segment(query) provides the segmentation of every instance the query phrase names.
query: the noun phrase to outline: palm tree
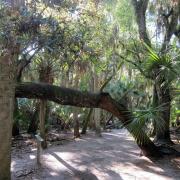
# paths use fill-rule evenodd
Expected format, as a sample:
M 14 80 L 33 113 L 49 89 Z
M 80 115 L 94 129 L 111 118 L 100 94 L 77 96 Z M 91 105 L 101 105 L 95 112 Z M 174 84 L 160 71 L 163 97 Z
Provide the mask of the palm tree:
M 161 109 L 159 113 L 160 121 L 161 122 L 165 125 L 163 130 L 159 131 L 157 128 L 156 133 L 155 140 L 159 143 L 169 143 L 171 144 L 172 142 L 170 138 L 169 125 L 170 127 L 170 113 L 171 101 L 172 97 L 170 96 L 171 92 L 171 87 L 173 79 L 174 81 L 178 76 L 179 60 L 180 54 L 174 50 L 173 51 L 173 47 L 170 51 L 163 54 L 158 54 L 151 48 L 147 45 L 145 44 L 147 52 L 148 52 L 148 60 L 144 63 L 146 73 L 154 79 L 154 88 L 155 88 L 153 92 L 154 94 L 154 100 L 152 101 L 156 102 L 156 106 L 161 107 Z
M 160 1 L 152 2 L 148 0 L 131 0 L 132 4 L 134 8 L 137 25 L 138 26 L 139 38 L 146 43 L 147 46 L 153 48 L 152 43 L 148 35 L 146 24 L 147 16 L 146 12 L 150 6 L 154 8 L 154 12 L 153 16 L 157 18 L 157 31 L 162 30 L 160 33 L 161 34 L 161 43 L 156 42 L 158 46 L 161 46 L 157 57 L 152 50 L 148 49 L 151 51 L 151 55 L 157 60 L 154 67 L 151 72 L 152 72 L 152 76 L 148 77 L 154 81 L 154 91 L 157 95 L 157 101 L 158 105 L 163 106 L 164 110 L 159 113 L 160 117 L 165 123 L 165 128 L 160 132 L 156 132 L 156 141 L 159 143 L 168 143 L 172 144 L 170 137 L 169 129 L 170 119 L 170 110 L 171 106 L 170 105 L 171 99 L 170 94 L 170 90 L 168 85 L 169 77 L 162 73 L 162 65 L 164 66 L 168 59 L 168 54 L 166 55 L 170 46 L 173 35 L 177 35 L 178 23 L 180 12 L 179 5 L 180 7 L 180 1 L 168 1 L 164 3 Z M 138 60 L 138 62 L 141 58 L 141 53 Z M 160 34 L 156 32 L 156 39 L 158 34 Z M 141 72 L 144 73 L 141 68 Z M 162 39 L 163 36 L 163 41 Z

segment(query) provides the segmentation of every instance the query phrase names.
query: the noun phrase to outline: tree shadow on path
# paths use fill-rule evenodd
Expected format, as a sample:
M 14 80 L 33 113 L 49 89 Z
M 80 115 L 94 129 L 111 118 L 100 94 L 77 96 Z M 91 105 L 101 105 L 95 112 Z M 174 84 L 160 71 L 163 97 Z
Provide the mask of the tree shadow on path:
M 80 180 L 99 180 L 94 174 L 87 170 L 85 171 L 80 171 L 76 169 L 70 165 L 56 154 L 57 153 L 51 152 L 48 153 L 50 154 L 54 157 L 68 169 L 71 171 L 75 179 Z

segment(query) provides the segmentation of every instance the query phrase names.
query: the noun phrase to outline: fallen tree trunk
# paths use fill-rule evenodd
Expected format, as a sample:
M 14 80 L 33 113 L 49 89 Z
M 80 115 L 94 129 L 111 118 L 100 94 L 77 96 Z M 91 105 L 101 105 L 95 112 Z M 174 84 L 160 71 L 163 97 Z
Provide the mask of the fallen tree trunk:
M 16 91 L 15 96 L 19 98 L 41 99 L 45 100 L 49 100 L 57 103 L 63 105 L 69 105 L 79 107 L 96 108 L 100 108 L 112 113 L 112 114 L 120 119 L 120 120 L 136 140 L 137 144 L 140 148 L 145 156 L 152 157 L 157 157 L 161 156 L 161 154 L 157 147 L 154 144 L 145 133 L 142 129 L 139 129 L 139 134 L 138 136 L 134 134 L 134 132 L 130 129 L 128 125 L 132 122 L 133 118 L 132 114 L 128 110 L 125 105 L 117 102 L 107 93 L 102 92 L 98 93 L 82 92 L 80 91 L 67 88 L 61 87 L 56 86 L 43 83 L 21 83 L 16 85 Z

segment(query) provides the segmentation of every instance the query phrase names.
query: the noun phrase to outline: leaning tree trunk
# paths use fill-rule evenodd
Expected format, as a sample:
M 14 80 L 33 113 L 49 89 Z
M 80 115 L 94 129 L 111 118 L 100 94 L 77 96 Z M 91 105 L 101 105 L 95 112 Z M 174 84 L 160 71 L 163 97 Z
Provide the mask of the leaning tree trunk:
M 137 144 L 140 148 L 145 156 L 152 157 L 159 157 L 161 154 L 157 147 L 153 143 L 142 129 L 139 129 L 138 137 L 135 132 L 131 130 L 128 125 L 132 122 L 133 118 L 132 114 L 131 113 L 126 107 L 123 103 L 119 103 L 117 102 L 113 99 L 111 97 L 108 93 L 102 93 L 104 92 L 98 93 L 82 92 L 80 91 L 67 88 L 64 88 L 47 84 L 39 83 L 41 84 L 33 83 L 22 83 L 16 86 L 16 97 L 23 98 L 35 98 L 48 100 L 53 101 L 62 105 L 69 105 L 79 107 L 96 108 L 100 108 L 112 113 L 115 116 L 119 118 L 119 119 L 124 125 L 136 140 Z
M 15 83 L 13 58 L 11 52 L 7 52 L 7 54 L 2 57 L 1 55 L 0 60 L 0 179 L 5 180 L 9 180 L 11 175 L 10 174 L 11 153 L 11 143 L 12 127 L 14 107 L 15 84 Z

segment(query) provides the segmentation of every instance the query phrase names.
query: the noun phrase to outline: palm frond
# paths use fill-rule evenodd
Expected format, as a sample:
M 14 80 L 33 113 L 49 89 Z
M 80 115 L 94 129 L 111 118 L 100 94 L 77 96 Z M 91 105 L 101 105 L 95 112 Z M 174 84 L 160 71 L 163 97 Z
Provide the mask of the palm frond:
M 165 123 L 163 119 L 159 118 L 161 117 L 160 114 L 161 113 L 165 110 L 164 108 L 164 104 L 157 107 L 150 106 L 150 107 L 146 109 L 136 110 L 134 112 L 134 120 L 129 124 L 128 125 L 128 130 L 134 134 L 135 139 L 139 141 L 140 144 L 146 142 L 146 138 L 148 137 L 143 137 L 144 135 L 143 133 L 148 130 L 148 124 L 156 124 L 156 129 L 161 132 L 162 131 L 163 131 L 165 127 Z M 141 130 L 143 131 L 140 131 Z

